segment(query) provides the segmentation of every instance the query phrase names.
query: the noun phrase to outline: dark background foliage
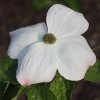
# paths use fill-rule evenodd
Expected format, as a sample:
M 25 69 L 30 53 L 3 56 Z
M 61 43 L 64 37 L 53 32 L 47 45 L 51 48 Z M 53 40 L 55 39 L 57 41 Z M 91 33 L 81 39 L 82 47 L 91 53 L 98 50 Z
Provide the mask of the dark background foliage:
M 0 57 L 3 57 L 6 53 L 8 45 L 10 41 L 9 32 L 16 29 L 21 27 L 26 26 L 40 22 L 45 21 L 46 12 L 47 12 L 49 5 L 50 2 L 46 4 L 41 0 L 39 1 L 42 1 L 40 6 L 34 6 L 38 4 L 37 3 L 36 0 L 0 0 Z M 98 0 L 80 0 L 80 5 L 79 5 L 81 9 L 80 11 L 81 11 L 89 22 L 90 24 L 90 26 L 88 30 L 84 35 L 86 38 L 91 47 L 94 48 L 94 52 L 95 52 L 98 59 L 100 59 L 100 48 L 95 48 L 96 47 L 99 45 L 100 45 L 100 1 Z M 79 82 L 77 82 L 77 87 L 74 91 L 72 95 L 72 100 L 100 100 L 100 84 L 93 83 L 91 82 L 87 82 L 83 80 Z M 55 0 L 56 2 L 61 3 L 62 3 L 61 0 Z M 54 2 L 51 3 L 51 4 L 52 5 Z M 44 8 L 44 9 L 41 8 L 45 7 Z M 46 5 L 48 6 L 45 6 Z

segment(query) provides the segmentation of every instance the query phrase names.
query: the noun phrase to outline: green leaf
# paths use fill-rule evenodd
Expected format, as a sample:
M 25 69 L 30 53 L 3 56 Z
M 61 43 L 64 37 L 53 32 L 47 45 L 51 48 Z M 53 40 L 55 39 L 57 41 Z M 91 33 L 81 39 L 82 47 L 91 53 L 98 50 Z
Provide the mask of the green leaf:
M 59 76 L 55 78 L 50 85 L 50 89 L 54 94 L 56 96 L 57 100 L 67 100 L 66 92 L 66 88 L 64 80 L 62 77 Z
M 96 64 L 89 69 L 86 74 L 84 80 L 95 82 L 99 82 L 100 84 L 100 61 L 97 60 Z
M 79 13 L 81 9 L 79 0 L 63 0 L 66 4 L 70 6 L 72 9 L 78 11 Z
M 65 80 L 66 92 L 67 99 L 70 100 L 71 95 L 73 90 L 74 90 L 75 86 L 75 82 L 67 80 Z
M 38 10 L 39 11 L 47 8 L 53 5 L 53 4 L 62 3 L 60 4 L 65 4 L 72 8 L 73 10 L 80 11 L 81 9 L 79 0 L 59 0 L 61 1 L 57 0 L 34 0 L 32 6 L 32 7 L 34 10 Z
M 32 85 L 32 86 L 28 88 L 27 92 L 28 100 L 57 100 L 53 93 L 50 91 L 47 85 L 48 84 L 38 84 L 36 85 Z
M 3 81 L 8 82 L 9 81 L 13 83 L 17 83 L 16 78 L 16 71 L 17 65 L 16 61 L 11 59 L 7 56 L 1 59 L 0 60 L 0 80 Z
M 38 10 L 42 10 L 48 7 L 48 6 L 52 6 L 50 5 L 54 4 L 55 1 L 53 0 L 34 0 L 33 3 L 32 7 L 34 8 L 32 9 Z
M 0 82 L 0 100 L 2 100 L 2 99 L 7 87 L 7 83 Z

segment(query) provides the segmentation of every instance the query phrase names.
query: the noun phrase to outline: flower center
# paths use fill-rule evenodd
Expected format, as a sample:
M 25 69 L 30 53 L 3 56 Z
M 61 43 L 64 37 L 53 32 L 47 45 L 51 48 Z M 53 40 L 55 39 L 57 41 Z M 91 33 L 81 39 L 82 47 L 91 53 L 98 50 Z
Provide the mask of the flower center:
M 43 41 L 48 44 L 54 44 L 56 41 L 56 37 L 51 33 L 47 34 L 46 33 L 43 37 Z

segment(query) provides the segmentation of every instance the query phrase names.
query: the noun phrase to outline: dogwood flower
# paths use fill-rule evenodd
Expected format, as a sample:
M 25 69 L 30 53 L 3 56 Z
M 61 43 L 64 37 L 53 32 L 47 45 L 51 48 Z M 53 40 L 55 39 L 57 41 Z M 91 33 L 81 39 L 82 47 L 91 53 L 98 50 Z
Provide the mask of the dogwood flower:
M 69 8 L 59 4 L 55 4 L 48 10 L 46 19 L 47 25 L 44 23 L 40 23 L 30 26 L 21 28 L 17 30 L 10 32 L 11 40 L 10 47 L 9 45 L 8 51 L 8 55 L 13 59 L 18 59 L 18 66 L 17 70 L 16 75 L 18 82 L 22 85 L 29 85 L 44 82 L 49 82 L 53 79 L 55 75 L 57 70 L 63 77 L 69 80 L 73 80 L 75 81 L 83 79 L 88 68 L 93 65 L 96 61 L 96 57 L 95 55 L 89 46 L 86 40 L 81 34 L 82 34 L 87 30 L 89 25 L 87 21 L 82 14 L 75 11 Z

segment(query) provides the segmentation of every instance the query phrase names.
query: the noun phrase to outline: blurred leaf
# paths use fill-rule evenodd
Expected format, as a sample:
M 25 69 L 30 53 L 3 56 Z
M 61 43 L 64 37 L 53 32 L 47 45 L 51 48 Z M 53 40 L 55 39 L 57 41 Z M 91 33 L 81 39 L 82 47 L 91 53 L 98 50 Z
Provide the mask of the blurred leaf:
M 54 4 L 55 0 L 34 0 L 33 3 L 32 7 L 34 8 L 32 9 L 38 10 L 42 10 L 48 7 L 48 6 L 52 6 L 50 5 Z
M 7 83 L 0 82 L 0 100 L 2 100 L 4 94 L 6 90 Z
M 32 6 L 34 10 L 38 10 L 39 11 L 47 8 L 53 5 L 54 4 L 58 4 L 58 3 L 62 4 L 67 5 L 72 8 L 72 9 L 78 11 L 79 13 L 81 9 L 79 0 L 33 0 L 33 2 Z
M 14 83 L 18 82 L 16 80 L 16 73 L 17 63 L 13 60 L 11 59 L 7 56 L 1 59 L 0 60 L 0 80 L 3 81 L 7 81 L 8 82 L 9 81 L 13 83 Z
M 97 60 L 96 64 L 93 66 L 88 70 L 84 79 L 88 81 L 96 82 L 100 82 L 100 61 Z
M 71 94 L 75 87 L 75 82 L 67 80 L 65 80 L 66 92 L 67 99 L 70 100 Z
M 32 85 L 30 88 L 29 87 L 27 92 L 28 100 L 57 100 L 53 93 L 52 93 L 46 85 L 47 84 L 38 84 L 36 85 Z
M 10 100 L 18 100 L 18 97 L 24 94 L 25 92 L 26 94 L 26 88 L 22 86 L 18 87 L 19 89 L 18 88 L 17 94 Z M 17 87 L 16 87 L 16 88 L 17 88 Z
M 73 10 L 80 12 L 81 8 L 80 5 L 79 0 L 63 0 L 65 3 L 66 4 L 70 6 Z
M 50 85 L 50 89 L 52 92 L 53 94 L 54 92 L 55 97 L 56 95 L 57 100 L 67 100 L 66 92 L 66 88 L 64 80 L 62 77 L 56 77 L 52 82 Z
M 70 97 L 72 90 L 73 92 L 74 82 L 66 80 L 61 76 L 58 74 L 57 74 L 55 78 L 51 83 L 45 84 L 46 83 L 42 84 L 33 85 L 27 89 L 27 92 L 28 100 L 70 100 Z
M 4 95 L 3 100 L 12 100 L 13 97 L 15 97 L 20 87 L 16 85 L 10 84 L 7 89 Z

